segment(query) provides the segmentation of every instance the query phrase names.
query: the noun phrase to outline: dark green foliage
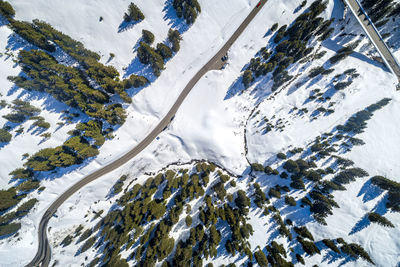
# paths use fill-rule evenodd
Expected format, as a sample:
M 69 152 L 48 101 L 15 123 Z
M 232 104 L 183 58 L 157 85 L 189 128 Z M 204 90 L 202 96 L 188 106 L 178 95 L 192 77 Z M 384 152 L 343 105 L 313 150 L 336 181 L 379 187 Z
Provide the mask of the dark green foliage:
M 305 265 L 305 263 L 304 259 L 300 254 L 296 254 L 296 260 L 303 265 Z
M 292 188 L 300 190 L 305 189 L 305 186 L 303 180 L 300 178 L 296 178 L 295 180 L 292 176 L 292 183 L 291 181 L 290 185 Z
M 136 88 L 142 87 L 149 83 L 148 79 L 142 76 L 138 76 L 133 74 L 127 79 L 123 80 L 123 87 L 126 89 L 133 87 Z
M 396 1 L 390 0 L 381 0 L 373 1 L 369 0 L 365 0 L 361 2 L 363 6 L 373 22 L 377 24 L 382 24 L 382 25 L 386 24 L 388 20 L 386 19 L 391 16 L 395 16 L 400 14 L 400 6 Z
M 229 253 L 240 253 L 251 254 L 246 241 L 253 232 L 251 225 L 247 224 L 243 212 L 232 203 L 226 203 L 223 197 L 224 203 L 215 204 L 219 202 L 213 195 L 204 195 L 203 187 L 207 185 L 202 178 L 214 171 L 216 166 L 200 163 L 196 165 L 197 173 L 181 170 L 177 172 L 168 171 L 153 178 L 149 178 L 142 186 L 137 184 L 117 200 L 122 209 L 111 210 L 105 217 L 103 221 L 103 227 L 100 234 L 105 244 L 109 243 L 102 252 L 105 256 L 103 263 L 109 267 L 110 262 L 107 258 L 117 257 L 122 247 L 126 245 L 127 249 L 131 248 L 138 240 L 140 244 L 131 255 L 136 259 L 135 265 L 142 266 L 153 266 L 157 262 L 161 262 L 168 257 L 168 263 L 164 261 L 163 266 L 197 266 L 202 264 L 202 260 L 211 257 L 217 257 L 217 247 L 221 245 L 222 240 L 227 241 L 225 246 Z M 199 209 L 199 224 L 191 228 L 189 238 L 185 241 L 176 242 L 168 236 L 174 224 L 178 223 L 182 213 L 185 209 L 185 202 L 199 198 L 204 196 L 204 204 Z M 250 203 L 244 191 L 238 191 L 235 205 L 245 210 Z M 221 234 L 216 227 L 221 220 L 228 224 L 229 240 L 223 239 Z M 224 184 L 231 178 L 219 171 L 220 180 L 215 188 L 223 188 L 225 196 Z M 166 205 L 165 198 L 160 196 L 166 192 L 170 192 L 169 197 L 173 205 Z M 165 207 L 158 216 L 154 216 L 153 207 L 159 206 Z M 188 215 L 184 220 L 188 225 L 191 219 Z M 171 254 L 176 244 L 175 253 Z M 212 188 L 206 188 L 208 192 Z M 162 214 L 162 220 L 158 220 Z
M 326 146 L 318 142 L 317 142 L 313 144 L 310 148 L 312 152 L 317 152 L 322 151 L 325 147 Z
M 185 219 L 186 226 L 189 227 L 192 225 L 192 217 L 189 215 L 187 215 Z
M 15 16 L 15 11 L 11 5 L 11 4 L 6 1 L 0 0 L 0 15 L 2 15 L 7 18 L 11 18 L 11 17 Z
M 107 93 L 112 94 L 117 93 L 125 102 L 130 103 L 131 101 L 123 87 L 123 82 L 119 82 L 119 72 L 112 66 L 107 66 L 99 62 L 100 55 L 85 48 L 82 43 L 72 39 L 72 38 L 55 29 L 50 25 L 42 21 L 34 20 L 34 27 L 44 35 L 49 40 L 53 41 L 72 57 L 78 61 L 83 69 L 83 74 L 96 81 Z M 88 84 L 89 83 L 86 78 L 81 82 L 78 79 L 79 88 L 83 87 L 80 83 Z M 98 107 L 92 107 L 92 109 L 98 109 Z M 96 102 L 105 103 L 100 100 Z M 100 94 L 101 90 L 96 93 Z M 100 95 L 96 96 L 100 98 Z
M 76 127 L 74 134 L 78 136 L 81 135 L 89 139 L 90 140 L 91 139 L 95 141 L 94 144 L 95 146 L 99 147 L 103 145 L 105 141 L 105 137 L 103 135 L 103 130 L 102 132 L 103 124 L 101 121 L 97 120 L 89 120 L 88 122 L 84 123 L 79 123 Z
M 337 156 L 336 161 L 337 164 L 342 166 L 343 167 L 349 167 L 355 164 L 354 163 L 352 160 L 339 157 L 338 158 Z
M 274 197 L 279 199 L 281 197 L 281 193 L 277 190 L 273 188 L 270 188 L 268 192 L 268 194 L 270 197 Z
M 56 47 L 48 41 L 46 37 L 35 28 L 33 24 L 27 22 L 19 21 L 9 18 L 10 23 L 9 26 L 14 32 L 30 43 L 31 43 L 36 46 L 49 52 L 54 52 L 56 51 Z
M 187 24 L 193 24 L 195 21 L 198 15 L 201 11 L 201 9 L 200 5 L 197 0 L 173 0 L 173 6 L 176 11 L 178 17 L 180 18 L 184 18 Z
M 322 177 L 317 171 L 311 170 L 307 172 L 306 177 L 307 179 L 311 181 L 316 182 L 320 181 L 322 178 Z
M 17 232 L 21 227 L 21 223 L 9 223 L 11 224 L 4 225 L 0 225 L 0 237 L 5 236 L 11 235 Z
M 114 125 L 123 123 L 125 119 L 125 113 L 121 106 L 117 104 L 105 106 L 103 105 L 109 101 L 109 96 L 103 92 L 92 88 L 79 70 L 75 68 L 58 64 L 55 58 L 39 50 L 32 50 L 28 51 L 22 50 L 19 55 L 19 63 L 32 79 L 32 81 L 20 76 L 8 78 L 18 86 L 30 90 L 44 91 L 44 90 L 60 101 L 77 108 L 91 117 L 107 120 L 110 124 Z
M 322 242 L 329 248 L 333 251 L 339 254 L 340 254 L 340 251 L 333 241 L 329 239 L 323 239 Z
M 16 212 L 16 216 L 20 217 L 24 216 L 29 213 L 29 212 L 34 206 L 38 201 L 37 199 L 31 199 L 25 202 L 21 205 L 18 208 Z
M 252 163 L 251 166 L 252 170 L 255 171 L 263 172 L 264 170 L 264 166 L 262 164 L 256 163 Z
M 27 180 L 19 184 L 16 188 L 18 191 L 23 192 L 28 192 L 35 189 L 39 188 L 40 184 L 40 182 L 38 181 L 31 180 Z
M 259 250 L 255 252 L 254 251 L 254 256 L 256 260 L 259 265 L 259 266 L 263 267 L 267 267 L 268 266 L 268 262 L 267 258 L 264 253 L 260 250 Z
M 329 59 L 329 61 L 333 64 L 335 64 L 344 59 L 354 52 L 352 48 L 348 46 L 347 46 L 338 50 L 336 54 Z
M 333 214 L 332 210 L 334 206 L 335 207 L 339 207 L 337 203 L 334 201 L 332 196 L 330 195 L 326 196 L 320 192 L 315 190 L 313 190 L 309 195 L 314 201 L 310 207 L 310 211 L 312 212 L 314 217 L 319 223 L 324 224 L 325 224 L 325 218 L 329 215 Z
M 24 115 L 16 113 L 11 113 L 9 114 L 5 115 L 2 117 L 10 122 L 15 123 L 22 123 L 26 119 Z
M 383 226 L 394 228 L 394 225 L 387 219 L 383 216 L 379 214 L 374 212 L 369 212 L 367 216 L 370 221 L 373 222 L 377 223 Z
M 271 30 L 273 32 L 277 30 L 278 28 L 278 23 L 276 23 L 272 25 Z
M 285 261 L 283 257 L 287 256 L 286 252 L 282 244 L 278 244 L 277 242 L 273 241 L 272 241 L 270 245 L 265 247 L 269 253 L 267 258 L 269 263 L 273 266 L 291 267 L 295 266 L 290 262 L 290 263 Z
M 84 231 L 79 238 L 77 242 L 77 243 L 81 242 L 85 240 L 92 235 L 93 232 L 92 229 L 88 229 Z
M 140 42 L 140 46 L 138 49 L 138 57 L 141 63 L 146 64 L 150 64 L 152 68 L 154 73 L 156 76 L 160 76 L 161 72 L 164 68 L 164 61 L 161 55 L 160 55 L 151 47 L 147 44 L 143 42 Z
M 303 227 L 294 227 L 294 231 L 300 236 L 303 238 L 308 238 L 310 240 L 314 241 L 314 239 L 312 235 L 305 226 L 301 226 Z
M 334 85 L 334 88 L 339 91 L 340 90 L 342 90 L 346 88 L 352 84 L 352 80 L 348 80 L 350 81 L 343 82 L 339 82 Z
M 300 172 L 300 169 L 297 163 L 297 162 L 294 161 L 290 159 L 291 160 L 288 160 L 284 163 L 283 168 L 289 172 L 292 173 L 296 173 Z
M 157 45 L 156 52 L 160 55 L 161 55 L 164 60 L 166 60 L 172 57 L 172 51 L 170 47 L 164 44 L 160 43 L 158 44 Z
M 285 154 L 281 152 L 277 154 L 277 158 L 280 159 L 286 159 L 287 158 Z
M 43 129 L 49 129 L 50 127 L 50 123 L 49 123 L 44 120 L 45 119 L 41 117 L 35 121 L 32 125 Z
M 252 71 L 250 70 L 246 70 L 243 74 L 242 78 L 242 82 L 243 84 L 246 88 L 250 86 L 253 81 L 254 80 Z
M 93 245 L 96 241 L 96 237 L 95 236 L 90 238 L 82 245 L 82 246 L 80 250 L 81 254 L 82 253 L 86 251 L 93 246 Z
M 292 64 L 297 62 L 301 59 L 306 57 L 313 51 L 314 47 L 307 47 L 309 41 L 312 36 L 319 35 L 315 33 L 320 30 L 320 25 L 323 24 L 329 26 L 329 23 L 325 23 L 323 19 L 317 17 L 326 7 L 326 3 L 317 0 L 312 6 L 311 10 L 298 16 L 293 24 L 288 29 L 286 25 L 281 26 L 277 31 L 273 40 L 277 45 L 273 51 L 269 51 L 266 47 L 262 48 L 258 54 L 258 57 L 252 59 L 247 70 L 252 71 L 255 77 L 262 75 L 266 75 L 270 72 L 273 72 L 273 82 L 272 91 L 276 90 L 285 83 L 289 81 L 293 78 L 286 69 Z M 328 74 L 334 70 L 327 70 L 323 69 L 320 73 Z M 277 23 L 271 29 L 273 32 L 277 27 Z M 247 76 L 247 81 L 250 81 L 250 75 Z M 285 36 L 289 38 L 284 40 L 283 40 Z M 321 34 L 325 32 L 322 30 Z
M 288 205 L 292 206 L 296 206 L 297 203 L 296 202 L 294 198 L 290 196 L 286 195 L 285 198 L 285 203 Z
M 16 192 L 15 188 L 11 188 L 7 190 L 0 190 L 0 212 L 2 212 L 14 206 L 19 202 L 16 196 Z
M 12 135 L 6 130 L 2 128 L 0 128 L 0 143 L 7 143 L 11 141 Z
M 343 191 L 347 189 L 342 185 L 335 183 L 331 181 L 323 181 L 322 186 L 322 187 L 325 192 L 329 192 L 331 190 L 338 190 Z
M 226 195 L 226 191 L 223 183 L 221 182 L 219 182 L 215 184 L 212 189 L 213 189 L 213 190 L 217 195 L 217 197 L 221 200 L 223 200 Z
M 33 106 L 28 102 L 23 101 L 18 99 L 17 99 L 12 102 L 13 103 L 12 110 L 13 108 L 13 113 L 8 114 L 2 117 L 4 118 L 11 122 L 16 123 L 21 123 L 26 120 L 30 118 L 41 111 L 37 108 Z M 43 117 L 38 117 L 41 118 Z
M 255 199 L 254 201 L 256 205 L 260 208 L 261 208 L 264 203 L 268 201 L 265 194 L 261 189 L 258 183 L 254 183 L 255 193 Z
M 274 42 L 277 43 L 278 43 L 283 39 L 287 26 L 288 25 L 284 25 L 280 27 L 276 34 L 274 38 Z
M 393 191 L 400 191 L 400 183 L 393 181 L 382 176 L 375 176 L 371 178 L 371 183 L 379 187 L 384 190 Z
M 349 184 L 351 181 L 355 181 L 355 178 L 358 178 L 368 176 L 368 173 L 362 169 L 360 168 L 351 168 L 342 171 L 333 178 L 332 181 L 333 182 L 339 185 Z
M 316 253 L 320 254 L 320 251 L 314 243 L 303 239 L 304 238 L 298 237 L 297 238 L 297 239 L 301 245 L 304 251 L 308 254 L 312 256 L 313 255 Z
M 132 21 L 136 22 L 144 19 L 145 17 L 141 11 L 135 4 L 131 2 L 128 7 L 128 12 L 124 14 L 124 21 L 128 22 L 132 22 Z
M 278 230 L 280 234 L 281 235 L 286 237 L 290 240 L 292 240 L 292 235 L 289 230 L 286 226 L 282 219 L 282 218 L 279 213 L 280 212 L 278 212 L 274 214 L 273 218 L 276 222 L 279 225 Z
M 154 42 L 155 38 L 154 34 L 151 32 L 147 30 L 144 30 L 143 28 L 142 33 L 142 38 L 144 42 L 150 45 Z
M 280 175 L 281 178 L 283 179 L 287 179 L 288 178 L 288 174 L 286 172 L 282 172 Z
M 121 176 L 119 180 L 114 184 L 112 190 L 113 194 L 117 194 L 121 192 L 124 184 L 124 181 L 128 178 L 126 177 L 128 176 L 124 175 L 122 176 Z
M 61 245 L 64 247 L 65 247 L 72 243 L 73 239 L 74 238 L 70 235 L 67 235 L 62 241 L 60 244 Z
M 177 52 L 180 50 L 180 42 L 182 39 L 180 32 L 177 30 L 170 29 L 168 33 L 168 39 L 172 46 L 172 51 L 176 53 Z
M 300 148 L 294 148 L 288 151 L 291 153 L 294 154 L 301 153 L 303 150 L 303 148 L 302 148 L 298 147 Z
M 10 223 L 14 220 L 18 218 L 17 217 L 16 212 L 10 212 L 1 216 L 0 217 L 0 225 L 6 225 Z
M 335 70 L 331 69 L 326 70 L 324 67 L 320 66 L 318 67 L 314 67 L 316 68 L 311 69 L 308 76 L 311 78 L 313 78 L 321 74 L 322 75 L 326 75 L 331 73 Z
M 246 194 L 243 190 L 239 190 L 237 193 L 237 197 L 235 199 L 235 203 L 242 213 L 246 214 L 247 213 L 246 208 L 250 206 L 250 200 L 246 195 Z
M 58 167 L 65 167 L 81 163 L 85 159 L 98 155 L 98 150 L 94 145 L 90 145 L 86 138 L 82 136 L 74 136 L 65 142 L 63 146 L 61 146 L 54 148 L 49 148 L 43 149 L 31 156 L 25 164 L 29 168 L 35 171 L 46 171 L 53 170 Z
M 372 264 L 374 264 L 374 263 L 366 251 L 359 245 L 355 243 L 349 243 L 351 244 L 344 243 L 341 248 L 342 252 L 349 255 L 354 258 L 358 258 L 360 257 L 365 260 Z

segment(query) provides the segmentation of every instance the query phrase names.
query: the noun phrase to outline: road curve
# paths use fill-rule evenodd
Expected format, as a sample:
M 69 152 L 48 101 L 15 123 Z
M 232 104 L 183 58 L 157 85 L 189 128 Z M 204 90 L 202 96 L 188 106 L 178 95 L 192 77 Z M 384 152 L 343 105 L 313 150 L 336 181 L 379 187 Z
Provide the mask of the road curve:
M 396 60 L 377 30 L 373 25 L 373 22 L 369 18 L 357 0 L 346 0 L 347 4 L 352 12 L 357 18 L 363 29 L 367 34 L 373 44 L 381 55 L 386 64 L 393 74 L 395 74 L 400 82 L 400 68 L 399 64 Z
M 89 183 L 118 168 L 126 163 L 141 152 L 157 137 L 170 122 L 185 99 L 197 82 L 220 61 L 223 56 L 225 56 L 232 45 L 242 33 L 248 25 L 254 18 L 265 4 L 266 4 L 267 0 L 261 0 L 261 5 L 254 8 L 230 38 L 211 60 L 203 66 L 188 83 L 166 115 L 158 124 L 138 145 L 118 159 L 85 177 L 68 189 L 54 201 L 44 214 L 39 224 L 38 233 L 39 244 L 37 252 L 33 260 L 25 267 L 42 266 L 48 267 L 51 257 L 51 252 L 50 245 L 47 238 L 47 225 L 52 216 L 56 211 L 66 200 L 80 189 Z

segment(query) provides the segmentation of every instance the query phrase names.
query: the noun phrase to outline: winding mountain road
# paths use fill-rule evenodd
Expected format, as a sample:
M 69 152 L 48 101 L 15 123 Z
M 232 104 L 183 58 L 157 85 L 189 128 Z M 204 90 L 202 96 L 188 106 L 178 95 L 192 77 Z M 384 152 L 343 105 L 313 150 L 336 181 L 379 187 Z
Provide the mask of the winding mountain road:
M 225 44 L 195 75 L 189 82 L 183 90 L 169 111 L 165 116 L 158 124 L 138 145 L 118 159 L 85 177 L 71 187 L 58 197 L 45 212 L 39 224 L 38 231 L 38 235 L 39 243 L 37 252 L 33 260 L 25 267 L 42 266 L 46 267 L 49 265 L 51 258 L 51 249 L 47 237 L 47 225 L 52 216 L 63 203 L 71 196 L 83 187 L 91 182 L 120 167 L 136 156 L 150 144 L 168 125 L 187 96 L 199 80 L 210 70 L 215 69 L 216 66 L 222 66 L 223 62 L 222 58 L 227 54 L 229 49 L 266 3 L 268 0 L 261 0 L 261 4 L 255 7 L 246 18 L 239 27 Z

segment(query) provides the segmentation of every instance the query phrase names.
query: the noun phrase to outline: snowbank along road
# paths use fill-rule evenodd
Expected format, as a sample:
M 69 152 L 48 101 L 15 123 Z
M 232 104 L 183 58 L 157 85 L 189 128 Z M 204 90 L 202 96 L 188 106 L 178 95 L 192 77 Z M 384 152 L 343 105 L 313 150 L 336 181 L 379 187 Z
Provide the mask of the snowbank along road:
M 230 38 L 211 60 L 203 66 L 189 82 L 183 90 L 171 108 L 165 116 L 153 130 L 134 148 L 113 162 L 90 174 L 71 187 L 56 199 L 46 211 L 43 216 L 39 224 L 38 233 L 39 243 L 37 253 L 31 262 L 26 267 L 37 266 L 48 266 L 51 258 L 51 252 L 50 245 L 47 238 L 47 225 L 52 216 L 63 203 L 71 196 L 84 186 L 91 182 L 116 169 L 129 161 L 147 147 L 168 125 L 183 102 L 192 89 L 205 73 L 215 68 L 215 66 L 220 66 L 224 60 L 223 57 L 225 56 L 232 45 L 237 39 L 266 3 L 268 0 L 262 0 L 250 13 Z

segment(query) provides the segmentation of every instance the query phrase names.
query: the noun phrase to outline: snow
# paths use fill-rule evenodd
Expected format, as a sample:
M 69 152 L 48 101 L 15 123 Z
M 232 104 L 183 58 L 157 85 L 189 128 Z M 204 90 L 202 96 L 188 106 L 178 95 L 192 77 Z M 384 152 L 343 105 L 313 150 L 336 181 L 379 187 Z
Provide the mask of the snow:
M 84 216 L 91 210 L 109 210 L 114 199 L 108 197 L 109 190 L 122 174 L 130 173 L 127 183 L 136 177 L 139 183 L 144 181 L 144 172 L 154 172 L 173 162 L 187 162 L 193 159 L 208 159 L 216 162 L 238 175 L 244 174 L 248 165 L 246 157 L 252 162 L 269 162 L 277 152 L 306 145 L 321 133 L 331 131 L 333 127 L 346 121 L 352 114 L 385 97 L 394 99 L 389 105 L 378 111 L 368 123 L 368 129 L 359 136 L 367 145 L 353 148 L 348 157 L 372 175 L 380 174 L 399 181 L 400 168 L 397 158 L 400 148 L 398 144 L 400 99 L 395 89 L 396 80 L 382 65 L 371 60 L 366 54 L 377 55 L 364 37 L 359 52 L 334 66 L 335 72 L 311 85 L 307 82 L 296 88 L 295 84 L 306 76 L 308 72 L 294 66 L 292 70 L 301 76 L 285 90 L 273 98 L 267 98 L 270 93 L 263 80 L 243 92 L 239 78 L 243 68 L 262 46 L 266 45 L 270 37 L 266 33 L 275 22 L 279 22 L 279 26 L 291 23 L 300 13 L 293 12 L 302 1 L 285 0 L 275 1 L 270 0 L 231 48 L 227 65 L 224 70 L 208 72 L 192 90 L 166 131 L 139 155 L 121 168 L 108 174 L 85 187 L 66 201 L 57 212 L 58 218 L 51 219 L 49 239 L 55 245 L 82 223 L 86 228 L 95 223 L 89 220 L 94 215 Z M 225 0 L 213 1 L 201 0 L 202 12 L 194 25 L 184 32 L 180 50 L 167 64 L 161 76 L 145 88 L 132 93 L 134 102 L 127 109 L 128 117 L 126 123 L 117 130 L 114 139 L 106 142 L 97 158 L 78 167 L 72 167 L 60 174 L 54 174 L 43 181 L 46 190 L 40 194 L 33 194 L 39 201 L 33 212 L 23 219 L 19 241 L 0 240 L 0 256 L 3 266 L 22 266 L 31 260 L 37 249 L 36 228 L 43 213 L 62 191 L 89 173 L 114 160 L 135 146 L 158 122 L 168 110 L 192 76 L 213 56 L 236 29 L 257 2 L 256 0 Z M 37 18 L 45 21 L 83 43 L 89 49 L 100 52 L 102 62 L 113 65 L 125 76 L 135 71 L 148 75 L 135 58 L 135 48 L 143 28 L 152 31 L 156 37 L 156 42 L 164 42 L 170 27 L 175 26 L 184 29 L 180 21 L 174 20 L 164 1 L 135 1 L 147 18 L 143 21 L 123 31 L 118 30 L 130 0 L 111 1 L 100 0 L 95 3 L 84 1 L 38 0 L 34 3 L 22 0 L 12 0 L 18 19 L 29 20 Z M 309 228 L 316 239 L 342 237 L 346 240 L 362 244 L 379 266 L 395 266 L 399 260 L 400 243 L 394 238 L 399 235 L 399 224 L 393 230 L 374 225 L 348 236 L 355 224 L 380 201 L 380 197 L 365 203 L 359 193 L 366 180 L 350 184 L 347 191 L 336 193 L 335 198 L 340 206 L 328 220 L 328 228 L 312 222 Z M 38 145 L 42 137 L 26 133 L 14 138 L 11 143 L 1 148 L 0 188 L 8 187 L 8 172 L 22 165 L 21 158 L 24 152 L 33 153 L 42 148 L 61 144 L 74 124 L 56 130 L 63 104 L 42 95 L 29 93 L 26 97 L 34 105 L 43 108 L 42 115 L 51 125 L 52 138 Z M 329 88 L 333 76 L 355 67 L 360 75 L 349 88 L 335 94 L 329 102 L 336 102 L 333 114 L 311 121 L 310 115 L 318 106 L 314 102 L 304 103 L 313 88 Z M 249 214 L 255 232 L 250 240 L 253 249 L 258 245 L 263 248 L 271 236 L 271 216 L 261 217 L 256 209 Z M 20 70 L 10 59 L 2 55 L 0 71 L 1 98 L 10 102 L 21 94 L 21 88 L 8 96 L 12 86 L 5 77 L 18 74 Z M 78 266 L 87 254 L 73 257 L 79 245 L 71 245 L 66 249 L 54 248 L 53 258 L 63 266 Z M 288 120 L 282 132 L 273 131 L 262 135 L 257 120 L 274 117 Z M 322 64 L 334 53 L 333 49 L 350 41 L 349 37 L 336 36 L 321 49 L 328 51 L 324 57 L 307 66 L 307 70 Z M 337 0 L 331 0 L 323 16 L 341 18 L 342 3 Z M 3 25 L 0 29 L 0 52 L 4 53 L 11 31 Z M 309 108 L 310 112 L 302 116 L 288 114 L 293 107 Z M 348 27 L 350 32 L 363 33 L 353 17 Z M 246 122 L 257 102 L 260 113 Z M 307 259 L 309 264 L 321 263 L 322 255 Z M 393 222 L 399 222 L 398 214 L 387 213 L 387 217 Z M 244 134 L 246 126 L 249 153 L 245 155 Z M 345 266 L 361 266 L 365 261 L 348 262 Z M 223 257 L 216 260 L 216 264 L 227 263 Z M 109 53 L 115 53 L 115 58 L 108 62 Z M 7 114 L 6 109 L 0 109 L 0 115 Z M 29 129 L 30 121 L 24 124 L 25 129 Z M 246 180 L 237 185 L 245 187 Z M 334 261 L 334 267 L 341 262 Z

